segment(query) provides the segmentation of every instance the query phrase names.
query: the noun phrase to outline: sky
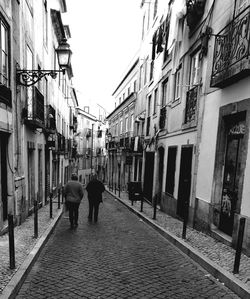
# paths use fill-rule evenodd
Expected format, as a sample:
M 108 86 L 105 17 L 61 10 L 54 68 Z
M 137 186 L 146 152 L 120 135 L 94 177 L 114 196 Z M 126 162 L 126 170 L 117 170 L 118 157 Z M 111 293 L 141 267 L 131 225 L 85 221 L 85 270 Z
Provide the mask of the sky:
M 96 103 L 100 106 L 104 107 L 109 114 L 114 108 L 114 101 L 112 94 L 128 69 L 129 64 L 135 56 L 139 48 L 140 43 L 141 23 L 140 6 L 141 0 L 66 0 L 67 12 L 63 17 L 63 21 L 65 25 L 69 25 L 71 33 L 71 37 L 68 41 L 72 51 L 73 84 L 76 90 L 80 107 L 89 106 Z M 90 113 L 95 111 L 90 109 Z

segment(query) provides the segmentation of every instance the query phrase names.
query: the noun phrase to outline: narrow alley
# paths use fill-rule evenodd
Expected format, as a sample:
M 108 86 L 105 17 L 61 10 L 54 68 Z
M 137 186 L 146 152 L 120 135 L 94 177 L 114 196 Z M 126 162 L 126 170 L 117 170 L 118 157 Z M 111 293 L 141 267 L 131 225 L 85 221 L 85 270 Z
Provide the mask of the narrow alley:
M 67 213 L 62 216 L 54 232 L 26 279 L 16 298 L 86 298 L 90 299 L 117 298 L 218 298 L 239 298 L 221 284 L 167 241 L 115 199 L 107 191 L 104 196 L 104 201 L 100 208 L 100 216 L 97 223 L 88 223 L 87 218 L 88 208 L 86 194 L 80 208 L 80 220 L 79 225 L 75 230 L 70 229 Z

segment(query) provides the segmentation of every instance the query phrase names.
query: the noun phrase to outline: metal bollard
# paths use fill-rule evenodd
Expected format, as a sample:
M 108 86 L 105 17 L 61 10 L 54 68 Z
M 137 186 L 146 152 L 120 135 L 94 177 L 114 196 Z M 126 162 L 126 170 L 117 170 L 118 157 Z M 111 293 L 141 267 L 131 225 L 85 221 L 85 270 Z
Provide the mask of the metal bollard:
M 13 215 L 8 214 L 8 223 L 9 241 L 9 251 L 10 265 L 10 269 L 15 269 L 15 252 L 14 235 L 14 230 Z
M 186 234 L 187 228 L 188 218 L 189 210 L 188 212 L 189 207 L 189 203 L 187 200 L 185 203 L 185 207 L 183 219 L 183 226 L 182 235 L 182 239 L 186 239 Z
M 37 238 L 38 236 L 38 200 L 34 200 L 34 238 Z
M 60 186 L 58 189 L 58 209 L 60 209 L 60 199 L 61 201 L 60 196 L 61 198 L 60 193 Z
M 143 196 L 141 194 L 141 207 L 140 211 L 143 212 Z
M 244 218 L 240 218 L 240 222 L 239 227 L 238 236 L 236 249 L 235 258 L 233 272 L 235 274 L 239 273 L 240 260 L 241 256 L 242 247 L 244 232 L 245 227 L 245 223 L 246 219 Z
M 157 203 L 157 198 L 155 198 L 153 204 L 153 218 L 155 221 L 156 217 Z
M 63 205 L 64 201 L 64 186 L 62 186 L 61 189 L 61 202 Z
M 54 217 L 53 216 L 53 194 L 51 191 L 50 196 L 50 218 Z

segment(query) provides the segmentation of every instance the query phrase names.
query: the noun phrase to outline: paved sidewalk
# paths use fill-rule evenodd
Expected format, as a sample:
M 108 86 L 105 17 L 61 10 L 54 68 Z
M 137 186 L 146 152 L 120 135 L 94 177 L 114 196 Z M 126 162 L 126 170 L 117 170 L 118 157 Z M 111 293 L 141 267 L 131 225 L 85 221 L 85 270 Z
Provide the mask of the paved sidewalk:
M 143 212 L 140 212 L 141 206 L 141 202 L 139 201 L 133 203 L 132 205 L 127 192 L 120 192 L 120 197 L 118 197 L 118 190 L 116 194 L 107 188 L 105 189 L 118 199 L 122 203 L 127 206 L 130 210 L 134 212 L 146 222 L 156 229 L 165 237 L 173 243 L 180 249 L 197 262 L 216 278 L 241 297 L 244 298 L 250 298 L 250 258 L 242 254 L 240 265 L 239 274 L 234 274 L 232 273 L 235 255 L 235 250 L 219 241 L 203 233 L 188 227 L 185 240 L 182 239 L 182 231 L 183 225 L 182 221 L 176 219 L 157 209 L 156 220 L 153 220 L 153 209 L 151 205 L 145 202 L 143 204 Z
M 34 238 L 34 215 L 29 216 L 20 226 L 16 226 L 14 230 L 15 248 L 15 264 L 16 268 L 12 270 L 9 267 L 9 239 L 8 234 L 0 235 L 0 298 L 6 299 L 11 297 L 13 290 L 22 282 L 30 267 L 34 262 L 43 246 L 46 242 L 49 236 L 56 224 L 62 214 L 62 204 L 60 209 L 58 209 L 58 204 L 55 197 L 53 204 L 53 216 L 51 219 L 50 216 L 49 203 L 38 210 L 38 238 Z

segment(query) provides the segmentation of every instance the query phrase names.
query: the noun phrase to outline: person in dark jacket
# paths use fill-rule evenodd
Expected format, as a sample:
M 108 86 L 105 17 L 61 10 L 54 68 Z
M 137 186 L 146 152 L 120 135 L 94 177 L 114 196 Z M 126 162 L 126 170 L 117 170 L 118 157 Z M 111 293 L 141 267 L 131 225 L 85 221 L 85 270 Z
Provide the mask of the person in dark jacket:
M 102 201 L 102 194 L 105 190 L 105 188 L 102 182 L 97 179 L 96 175 L 93 175 L 91 180 L 90 181 L 87 185 L 86 189 L 88 193 L 89 209 L 88 221 L 92 221 L 93 215 L 93 211 L 94 213 L 94 221 L 97 222 L 98 218 L 99 209 L 99 205 Z
M 82 184 L 78 181 L 78 177 L 76 174 L 72 174 L 71 179 L 65 186 L 64 189 L 64 193 L 66 204 L 69 210 L 69 217 L 71 228 L 77 227 L 78 225 L 79 206 L 83 197 L 84 193 Z

